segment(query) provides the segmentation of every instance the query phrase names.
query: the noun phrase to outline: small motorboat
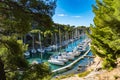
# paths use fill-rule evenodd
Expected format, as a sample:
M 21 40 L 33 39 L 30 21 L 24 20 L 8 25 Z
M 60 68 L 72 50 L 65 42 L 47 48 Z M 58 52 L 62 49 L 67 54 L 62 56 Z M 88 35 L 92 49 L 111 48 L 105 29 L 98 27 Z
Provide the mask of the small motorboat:
M 74 57 L 76 55 L 72 52 L 67 52 L 69 53 L 65 53 L 67 54 Z
M 46 49 L 45 47 L 45 51 L 49 52 L 53 50 L 52 49 L 51 47 L 47 47 Z
M 75 56 L 79 56 L 81 52 L 77 51 L 74 52 Z
M 33 50 L 32 48 L 31 53 L 36 53 L 37 52 L 34 48 Z
M 30 51 L 29 53 L 28 51 L 24 53 L 24 56 L 27 58 L 31 57 L 30 56 Z
M 74 56 L 69 55 L 71 54 L 66 53 L 62 53 L 62 55 L 61 55 L 64 59 L 73 60 L 74 60 Z
M 68 60 L 69 59 L 65 59 L 61 56 L 57 56 L 57 58 L 56 58 L 58 61 L 67 62 Z
M 64 65 L 65 63 L 61 61 L 59 61 L 55 59 L 50 58 L 52 59 L 48 60 L 49 63 L 57 65 Z
M 84 48 L 78 48 L 78 51 L 83 52 L 87 49 Z
M 59 55 L 55 55 L 50 57 L 50 59 L 55 59 L 59 61 L 66 62 L 68 61 L 68 59 L 64 59 L 59 53 Z
M 37 51 L 41 53 L 45 53 L 45 50 L 43 49 L 39 49 L 38 47 Z
M 51 45 L 53 46 L 49 46 L 54 50 L 58 49 L 58 46 L 56 45 Z

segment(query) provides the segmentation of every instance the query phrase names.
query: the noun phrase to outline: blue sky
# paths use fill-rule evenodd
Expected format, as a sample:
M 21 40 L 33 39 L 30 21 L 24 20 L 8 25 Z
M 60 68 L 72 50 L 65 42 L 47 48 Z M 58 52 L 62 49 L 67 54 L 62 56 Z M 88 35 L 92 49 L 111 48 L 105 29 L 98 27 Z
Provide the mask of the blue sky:
M 55 14 L 53 17 L 53 21 L 56 23 L 64 24 L 68 24 L 78 26 L 83 26 L 81 25 L 88 26 L 92 23 L 93 24 L 94 13 L 92 11 L 92 4 L 95 4 L 95 0 L 57 0 L 57 5 L 56 9 Z

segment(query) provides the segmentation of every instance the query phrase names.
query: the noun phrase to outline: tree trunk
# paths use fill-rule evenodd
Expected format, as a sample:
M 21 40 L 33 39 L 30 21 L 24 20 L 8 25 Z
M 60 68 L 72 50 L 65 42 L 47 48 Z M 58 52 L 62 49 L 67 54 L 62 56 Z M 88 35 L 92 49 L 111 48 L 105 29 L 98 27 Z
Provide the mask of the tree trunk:
M 0 56 L 0 80 L 6 80 L 6 78 L 4 69 L 4 65 L 2 60 Z

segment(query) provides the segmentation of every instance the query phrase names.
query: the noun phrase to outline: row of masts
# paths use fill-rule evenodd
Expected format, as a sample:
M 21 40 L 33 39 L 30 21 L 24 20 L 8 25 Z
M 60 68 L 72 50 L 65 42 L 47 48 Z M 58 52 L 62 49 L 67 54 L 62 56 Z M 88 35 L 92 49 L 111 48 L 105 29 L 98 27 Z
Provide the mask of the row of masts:
M 55 38 L 54 40 L 55 40 L 55 44 L 54 44 L 56 47 L 55 47 L 55 51 L 58 52 L 58 46 L 61 46 L 59 47 L 59 53 L 61 50 L 63 44 L 65 44 L 68 45 L 69 41 L 72 40 L 72 44 L 73 44 L 74 39 L 76 39 L 76 38 L 80 38 L 81 33 L 84 33 L 84 31 L 83 32 L 80 32 L 77 28 L 76 30 L 71 32 L 72 34 L 71 34 L 71 40 L 69 35 L 68 32 L 65 32 L 65 35 L 63 35 L 61 34 L 61 31 L 59 27 L 59 32 L 58 32 L 59 34 L 56 33 L 53 34 L 56 36 L 54 38 Z M 41 33 L 40 32 L 38 32 L 39 46 L 37 50 L 35 49 L 35 36 L 34 35 L 32 35 L 32 49 L 31 49 L 31 53 L 36 53 L 37 51 L 41 53 L 44 53 L 45 49 L 42 47 L 43 45 L 42 45 L 42 41 L 41 41 Z M 64 36 L 64 39 L 63 38 L 62 36 Z M 59 35 L 58 37 L 57 35 Z M 65 43 L 62 43 L 65 42 Z M 64 40 L 64 41 L 63 41 Z M 41 51 L 40 51 L 41 50 Z

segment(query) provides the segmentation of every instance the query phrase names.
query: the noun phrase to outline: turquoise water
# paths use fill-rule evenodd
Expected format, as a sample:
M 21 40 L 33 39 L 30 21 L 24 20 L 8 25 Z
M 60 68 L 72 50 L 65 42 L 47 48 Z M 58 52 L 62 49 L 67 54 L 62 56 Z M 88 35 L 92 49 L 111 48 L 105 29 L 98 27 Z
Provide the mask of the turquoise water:
M 32 63 L 34 61 L 40 61 L 42 60 L 38 57 L 33 58 L 27 59 L 29 62 L 30 63 Z
M 61 49 L 60 52 L 67 51 L 67 52 L 71 52 L 79 43 L 85 39 L 84 37 L 79 38 L 81 39 L 76 40 L 73 42 L 68 44 L 68 46 L 66 46 L 66 47 Z M 42 61 L 44 62 L 47 62 L 50 56 L 53 55 L 60 53 L 58 52 L 48 52 L 44 54 L 43 55 Z M 41 55 L 39 54 L 33 57 L 34 58 L 26 59 L 31 63 L 34 61 L 41 61 L 40 57 L 41 59 Z M 53 70 L 58 69 L 58 68 L 63 67 L 63 66 L 56 65 L 52 64 L 49 64 L 49 65 L 52 71 Z M 64 66 L 65 66 L 71 63 L 73 61 L 68 61 Z M 80 62 L 76 63 L 79 64 L 80 64 Z M 79 57 L 74 58 L 76 59 Z M 76 64 L 74 67 L 77 66 Z M 80 61 L 82 61 L 81 59 Z M 85 59 L 84 61 L 86 61 Z M 81 53 L 81 55 L 82 55 L 82 54 Z M 84 63 L 83 62 L 83 64 L 84 64 Z
M 65 51 L 70 52 L 83 40 L 83 38 L 81 38 L 69 44 L 68 45 L 65 49 Z

